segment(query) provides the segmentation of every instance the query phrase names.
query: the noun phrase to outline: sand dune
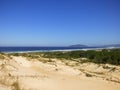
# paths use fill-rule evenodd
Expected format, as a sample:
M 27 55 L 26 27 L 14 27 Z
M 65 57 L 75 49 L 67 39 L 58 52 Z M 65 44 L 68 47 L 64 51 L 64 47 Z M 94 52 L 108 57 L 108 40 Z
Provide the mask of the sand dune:
M 119 66 L 107 65 L 99 65 L 91 63 L 76 64 L 76 62 L 60 60 L 52 59 L 52 62 L 42 62 L 48 58 L 41 58 L 41 61 L 36 59 L 33 60 L 25 57 L 20 56 L 18 57 L 12 56 L 12 58 L 11 59 L 7 57 L 4 59 L 0 59 L 0 90 L 119 90 L 120 88 L 120 68 Z M 66 64 L 67 62 L 67 66 Z

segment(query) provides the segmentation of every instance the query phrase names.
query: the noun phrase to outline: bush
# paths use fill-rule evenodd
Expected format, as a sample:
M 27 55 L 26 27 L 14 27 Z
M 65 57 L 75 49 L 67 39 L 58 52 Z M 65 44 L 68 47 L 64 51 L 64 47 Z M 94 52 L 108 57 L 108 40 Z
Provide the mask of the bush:
M 44 53 L 44 56 L 42 57 L 53 58 L 62 58 L 72 60 L 72 59 L 81 58 L 88 58 L 88 60 L 87 61 L 96 63 L 100 64 L 104 64 L 108 63 L 109 64 L 120 65 L 120 49 L 107 50 L 103 49 L 105 50 L 97 51 L 93 50 L 83 51 L 78 51 L 64 52 L 65 53 L 61 52 L 48 52 Z

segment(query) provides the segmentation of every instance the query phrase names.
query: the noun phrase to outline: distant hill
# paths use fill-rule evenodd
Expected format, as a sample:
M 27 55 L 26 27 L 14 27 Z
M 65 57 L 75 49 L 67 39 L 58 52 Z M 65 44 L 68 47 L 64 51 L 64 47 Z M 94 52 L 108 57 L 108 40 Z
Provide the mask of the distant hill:
M 89 47 L 87 45 L 77 44 L 75 45 L 71 45 L 68 47 Z

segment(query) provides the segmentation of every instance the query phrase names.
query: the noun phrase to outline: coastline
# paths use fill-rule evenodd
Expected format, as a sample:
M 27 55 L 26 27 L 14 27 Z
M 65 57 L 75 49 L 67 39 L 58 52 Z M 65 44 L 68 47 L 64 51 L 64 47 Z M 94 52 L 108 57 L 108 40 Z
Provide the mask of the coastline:
M 74 48 L 76 47 L 71 48 L 67 47 L 57 47 L 55 50 L 55 47 L 39 47 L 37 51 L 36 49 L 31 50 L 27 49 L 29 50 L 25 50 L 28 48 L 36 48 L 38 47 L 0 47 L 0 52 L 7 53 L 23 53 L 36 52 L 55 52 L 59 51 L 63 52 L 74 51 L 84 51 L 93 50 L 97 50 L 110 49 L 110 50 L 113 49 L 119 49 L 120 47 L 104 47 L 106 48 L 102 47 L 89 47 L 83 48 L 81 47 L 82 48 L 78 47 Z M 10 50 L 8 49 L 10 48 Z M 23 48 L 23 50 L 21 49 Z

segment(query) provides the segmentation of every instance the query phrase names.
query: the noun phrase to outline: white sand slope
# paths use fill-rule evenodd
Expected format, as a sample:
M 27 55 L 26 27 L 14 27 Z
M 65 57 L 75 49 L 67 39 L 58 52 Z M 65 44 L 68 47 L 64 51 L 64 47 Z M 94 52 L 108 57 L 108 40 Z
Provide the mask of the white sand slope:
M 118 76 L 120 73 L 116 71 L 115 73 L 111 72 L 111 76 L 105 76 L 110 74 L 103 75 L 105 74 L 97 74 L 96 74 L 96 72 L 103 73 L 107 72 L 107 70 L 102 68 L 100 65 L 98 69 L 98 66 L 94 64 L 87 64 L 89 63 L 78 65 L 80 66 L 74 67 L 66 66 L 64 63 L 59 60 L 54 60 L 54 62 L 48 63 L 44 63 L 37 60 L 32 60 L 22 57 L 13 57 L 12 59 L 6 62 L 5 60 L 0 60 L 0 90 L 40 90 L 120 90 L 120 83 L 109 81 L 111 80 L 106 80 L 106 77 L 108 77 L 112 78 L 116 77 L 119 79 L 120 77 Z M 94 73 L 96 76 L 93 76 L 88 77 L 87 78 L 86 73 L 90 73 L 92 76 Z M 118 68 L 119 70 L 119 67 L 115 67 Z

